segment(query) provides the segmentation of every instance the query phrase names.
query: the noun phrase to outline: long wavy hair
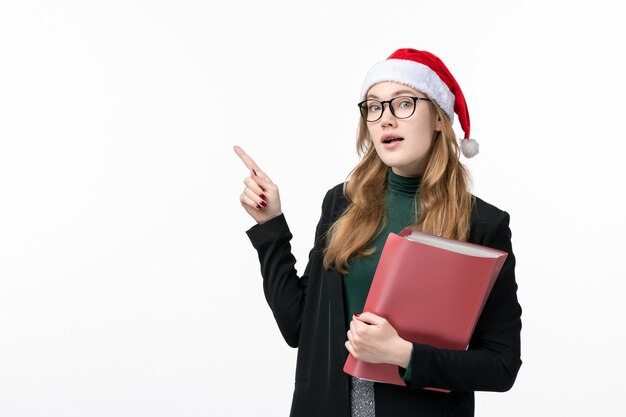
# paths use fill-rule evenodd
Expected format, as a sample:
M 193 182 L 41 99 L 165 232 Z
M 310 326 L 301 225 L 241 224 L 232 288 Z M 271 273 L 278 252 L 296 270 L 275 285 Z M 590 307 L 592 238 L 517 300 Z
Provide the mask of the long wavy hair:
M 372 254 L 376 249 L 369 246 L 385 225 L 387 216 L 384 198 L 387 181 L 388 166 L 380 159 L 369 137 L 366 121 L 361 118 L 357 133 L 357 152 L 362 159 L 350 173 L 342 191 L 350 202 L 346 210 L 333 224 L 327 232 L 323 263 L 325 268 L 335 267 L 339 272 L 346 274 L 349 260 L 357 256 L 366 256 Z M 433 140 L 428 153 L 428 162 L 416 196 L 416 218 L 413 224 L 408 226 L 415 230 L 457 240 L 466 241 L 469 233 L 473 200 L 469 190 L 470 178 L 468 170 L 460 161 L 460 148 L 450 121 L 442 110 L 435 103 L 431 103 L 442 124 L 442 131 L 435 131 Z

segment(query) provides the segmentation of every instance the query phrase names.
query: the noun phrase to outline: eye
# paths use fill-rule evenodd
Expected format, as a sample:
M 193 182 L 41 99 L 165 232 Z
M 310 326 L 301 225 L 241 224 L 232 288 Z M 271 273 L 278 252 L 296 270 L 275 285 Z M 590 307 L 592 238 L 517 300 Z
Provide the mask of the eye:
M 380 103 L 376 102 L 368 102 L 367 105 L 368 112 L 372 113 L 374 112 L 378 112 L 381 110 L 381 106 Z
M 399 104 L 398 102 L 398 107 L 404 109 L 412 108 L 414 104 L 412 99 L 406 98 L 401 98 Z

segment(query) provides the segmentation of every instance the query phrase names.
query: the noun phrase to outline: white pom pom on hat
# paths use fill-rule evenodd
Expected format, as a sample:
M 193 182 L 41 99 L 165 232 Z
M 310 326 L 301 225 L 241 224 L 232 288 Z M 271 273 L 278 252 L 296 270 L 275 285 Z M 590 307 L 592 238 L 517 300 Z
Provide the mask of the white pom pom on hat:
M 478 141 L 470 138 L 470 119 L 465 98 L 459 85 L 443 62 L 436 56 L 430 52 L 417 50 L 409 48 L 403 48 L 392 53 L 387 59 L 376 64 L 370 69 L 365 78 L 361 91 L 360 99 L 364 100 L 368 90 L 375 84 L 386 81 L 394 81 L 411 87 L 425 94 L 439 105 L 452 123 L 454 122 L 454 112 L 458 115 L 460 125 L 465 134 L 461 142 L 461 151 L 465 157 L 471 158 L 479 153 Z
M 471 158 L 475 156 L 479 153 L 479 145 L 477 141 L 473 139 L 468 139 L 466 138 L 461 140 L 461 151 L 464 156 L 468 158 Z

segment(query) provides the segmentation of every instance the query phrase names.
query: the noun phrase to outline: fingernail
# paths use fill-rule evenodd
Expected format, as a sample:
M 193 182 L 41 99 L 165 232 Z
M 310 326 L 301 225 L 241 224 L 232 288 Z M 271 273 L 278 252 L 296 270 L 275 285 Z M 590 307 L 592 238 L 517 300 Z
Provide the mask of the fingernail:
M 262 209 L 262 207 L 258 205 L 255 207 L 260 210 Z
M 264 201 L 260 201 L 262 202 L 260 204 L 264 207 L 268 206 L 266 205 L 268 204 Z
M 258 175 L 254 169 L 252 169 L 253 172 L 255 176 L 259 176 Z
M 264 200 L 267 200 L 267 198 L 263 192 L 261 195 L 260 193 L 260 197 Z
M 357 317 L 361 316 L 360 315 L 360 313 L 355 313 L 354 315 Z

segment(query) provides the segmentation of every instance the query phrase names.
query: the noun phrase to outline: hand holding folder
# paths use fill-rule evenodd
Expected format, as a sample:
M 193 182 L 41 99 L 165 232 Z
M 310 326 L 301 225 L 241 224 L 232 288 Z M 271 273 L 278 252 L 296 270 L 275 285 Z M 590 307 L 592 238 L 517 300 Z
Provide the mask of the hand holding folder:
M 386 318 L 404 340 L 447 349 L 463 350 L 467 348 L 476 324 L 491 290 L 506 258 L 507 253 L 480 245 L 437 237 L 405 228 L 400 235 L 390 233 L 383 249 L 363 311 L 368 311 Z M 399 385 L 406 385 L 399 375 L 397 366 L 389 364 L 374 364 L 360 361 L 349 355 L 344 366 L 344 372 L 360 378 Z M 440 391 L 446 390 L 431 388 Z

